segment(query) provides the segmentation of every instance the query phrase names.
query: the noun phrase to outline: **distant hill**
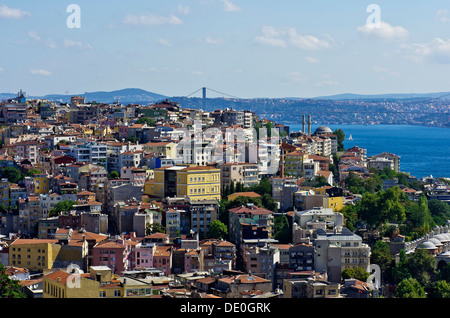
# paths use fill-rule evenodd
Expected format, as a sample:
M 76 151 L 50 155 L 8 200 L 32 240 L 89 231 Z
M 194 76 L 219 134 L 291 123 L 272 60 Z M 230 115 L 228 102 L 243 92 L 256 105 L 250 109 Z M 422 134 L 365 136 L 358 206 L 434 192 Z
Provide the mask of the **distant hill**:
M 27 98 L 46 99 L 61 102 L 70 102 L 71 96 L 82 96 L 86 98 L 86 102 L 113 103 L 119 100 L 121 104 L 138 103 L 154 103 L 166 99 L 177 100 L 181 100 L 185 101 L 189 99 L 197 104 L 202 98 L 191 98 L 172 96 L 167 96 L 136 88 L 127 88 L 108 92 L 104 91 L 88 92 L 76 94 L 50 94 L 42 96 L 27 96 Z M 437 98 L 450 99 L 450 92 L 431 92 L 433 93 L 377 94 L 356 94 L 348 93 L 325 96 L 321 96 L 310 98 L 296 97 L 274 98 L 258 98 L 248 99 L 248 101 L 259 102 L 275 101 L 284 99 L 287 100 L 332 100 L 336 101 L 349 100 L 369 100 L 392 99 L 409 99 L 432 98 Z M 7 93 L 0 93 L 0 100 L 12 98 L 17 96 L 17 94 Z M 211 102 L 215 98 L 208 98 Z
M 5 93 L 0 93 L 0 100 L 5 100 L 17 97 L 17 94 Z
M 403 93 L 391 94 L 374 94 L 370 95 L 358 94 L 347 93 L 327 96 L 322 96 L 311 98 L 312 99 L 316 99 L 325 100 L 323 99 L 332 100 L 368 100 L 373 99 L 371 100 L 386 99 L 404 99 L 427 98 L 446 98 L 446 99 L 450 98 L 450 92 L 437 92 L 435 93 L 409 93 L 401 94 Z
M 118 101 L 123 104 L 134 103 L 152 103 L 163 100 L 169 97 L 159 94 L 150 92 L 145 90 L 134 88 L 126 88 L 128 89 L 117 90 L 109 92 L 103 91 L 92 92 L 88 92 L 77 94 L 64 95 L 60 94 L 53 94 L 42 96 L 30 96 L 27 98 L 40 98 L 55 101 L 70 102 L 71 96 L 84 96 L 87 102 L 112 103 Z

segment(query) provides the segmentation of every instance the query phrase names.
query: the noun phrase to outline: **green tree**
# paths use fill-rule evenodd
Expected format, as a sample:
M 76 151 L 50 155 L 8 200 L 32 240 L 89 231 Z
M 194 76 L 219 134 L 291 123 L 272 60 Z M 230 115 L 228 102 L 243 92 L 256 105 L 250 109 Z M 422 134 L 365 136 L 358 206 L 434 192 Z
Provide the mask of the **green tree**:
M 41 172 L 39 170 L 32 168 L 34 169 L 30 169 L 26 174 L 26 176 L 32 177 L 36 174 L 40 174 Z
M 283 214 L 284 215 L 279 215 L 275 216 L 274 221 L 274 238 L 283 244 L 292 242 L 292 238 L 289 223 L 287 217 Z
M 236 192 L 235 186 L 235 182 L 233 181 L 231 181 L 229 190 L 230 194 L 232 194 Z
M 366 282 L 368 278 L 371 274 L 364 269 L 365 268 L 359 267 L 350 267 L 345 269 L 341 272 L 341 276 L 342 280 L 353 278 Z
M 315 183 L 316 181 L 315 187 L 318 188 L 316 187 L 330 186 L 330 185 L 327 181 L 327 179 L 323 176 L 319 176 L 315 177 Z
M 359 220 L 358 215 L 360 208 L 360 202 L 358 202 L 354 205 L 345 205 L 341 211 L 340 211 L 343 215 L 346 222 L 346 226 L 350 231 L 354 231 L 356 229 L 356 225 L 358 221 Z
M 159 223 L 151 223 L 153 224 L 148 224 L 146 230 L 146 235 L 149 235 L 157 233 L 165 233 L 166 231 L 165 227 L 163 226 Z
M 21 287 L 18 282 L 18 281 L 10 279 L 8 275 L 6 273 L 6 269 L 4 265 L 0 263 L 0 298 L 26 298 L 25 294 L 21 292 Z
M 71 210 L 75 204 L 76 206 L 77 202 L 75 201 L 69 200 L 65 200 L 57 203 L 49 212 L 49 217 L 57 216 L 62 212 L 66 212 L 71 211 Z
M 406 234 L 416 239 L 428 233 L 435 224 L 434 220 L 432 216 L 428 207 L 428 203 L 425 195 L 422 195 L 418 202 L 408 202 L 405 207 L 406 215 L 406 226 L 405 228 Z
M 344 151 L 345 149 L 344 144 L 343 144 L 345 140 L 345 134 L 343 130 L 341 129 L 337 129 L 332 133 L 337 136 L 338 146 L 338 151 Z
M 112 171 L 110 174 L 110 178 L 114 179 L 118 179 L 120 177 L 119 172 L 115 171 Z
M 396 283 L 398 283 L 403 280 L 411 277 L 411 275 L 408 270 L 407 263 L 407 256 L 405 250 L 402 249 L 399 254 L 399 261 L 393 269 L 393 277 Z
M 437 276 L 437 279 L 440 280 L 444 280 L 450 283 L 450 263 L 448 263 L 442 268 L 441 268 Z
M 270 181 L 266 176 L 262 177 L 258 185 L 252 186 L 249 190 L 253 191 L 261 195 L 261 196 L 265 194 L 266 193 L 270 195 L 272 195 L 272 187 Z
M 265 193 L 262 195 L 261 202 L 263 207 L 274 212 L 277 212 L 278 210 L 278 206 L 272 196 L 267 193 Z
M 433 282 L 428 285 L 425 289 L 427 293 L 428 298 L 450 298 L 450 286 L 445 280 L 441 280 L 439 281 Z
M 429 280 L 435 279 L 437 273 L 435 269 L 436 265 L 435 260 L 433 256 L 429 255 L 427 250 L 418 248 L 415 252 L 408 257 L 403 249 L 400 253 L 400 260 L 397 264 L 393 269 L 393 275 L 394 279 L 397 283 L 409 278 L 413 278 L 418 281 L 421 285 L 425 286 L 431 281 Z
M 226 225 L 222 222 L 218 220 L 215 220 L 210 223 L 208 231 L 208 236 L 209 238 L 222 239 L 226 239 L 228 234 L 228 230 Z
M 405 194 L 401 191 L 399 187 L 394 187 L 384 191 L 379 191 L 375 193 L 369 193 L 367 192 L 363 194 L 359 214 L 360 219 L 367 223 L 370 227 L 377 228 L 387 222 L 395 222 L 402 223 L 406 218 L 406 214 L 404 206 L 405 199 Z
M 398 285 L 394 294 L 394 297 L 399 298 L 426 298 L 425 290 L 424 289 L 416 279 L 412 278 L 406 278 L 408 279 L 403 279 Z
M 1 177 L 4 178 L 8 179 L 8 181 L 14 183 L 18 183 L 23 179 L 23 175 L 21 171 L 18 169 L 14 167 L 7 167 L 1 170 Z
M 153 119 L 148 117 L 141 117 L 135 122 L 138 124 L 147 124 L 147 126 L 151 127 L 155 127 L 156 123 L 157 122 Z
M 257 206 L 263 207 L 261 206 L 263 206 L 261 198 L 254 197 L 240 196 L 230 201 L 224 201 L 224 205 L 227 210 L 251 203 Z
M 435 199 L 433 199 L 428 202 L 428 207 L 432 217 L 435 223 L 440 226 L 444 226 L 446 223 L 450 218 L 450 205 L 442 201 Z
M 389 277 L 394 260 L 390 253 L 389 245 L 385 242 L 380 240 L 375 243 L 372 247 L 372 249 L 370 259 L 370 263 L 373 264 L 377 264 L 380 268 L 382 272 L 383 273 L 384 273 Z
M 138 140 L 136 136 L 134 135 L 129 137 L 128 138 L 127 136 L 126 141 L 128 141 L 134 144 L 137 143 Z
M 408 269 L 412 277 L 416 279 L 422 286 L 424 286 L 436 277 L 436 261 L 434 257 L 429 254 L 427 250 L 418 248 L 408 259 L 407 263 L 408 265 Z

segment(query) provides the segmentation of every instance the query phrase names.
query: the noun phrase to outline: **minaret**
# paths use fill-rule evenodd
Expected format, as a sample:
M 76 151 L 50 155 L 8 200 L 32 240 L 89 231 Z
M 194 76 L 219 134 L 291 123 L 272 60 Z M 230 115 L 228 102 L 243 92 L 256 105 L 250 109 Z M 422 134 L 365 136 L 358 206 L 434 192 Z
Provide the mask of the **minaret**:
M 306 123 L 305 116 L 303 113 L 302 118 L 302 132 L 305 133 L 306 133 L 305 127 Z
M 308 115 L 308 136 L 311 136 L 311 115 Z

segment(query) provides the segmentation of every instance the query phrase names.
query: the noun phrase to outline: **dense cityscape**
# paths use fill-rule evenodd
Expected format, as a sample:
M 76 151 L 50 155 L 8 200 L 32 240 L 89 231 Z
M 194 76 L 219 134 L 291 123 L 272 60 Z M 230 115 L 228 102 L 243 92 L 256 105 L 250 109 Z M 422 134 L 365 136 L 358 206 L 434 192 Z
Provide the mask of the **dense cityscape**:
M 320 119 L 309 113 L 294 115 L 302 131 L 291 131 L 289 126 L 247 110 L 219 107 L 208 110 L 195 108 L 167 99 L 150 104 L 95 103 L 82 96 L 74 96 L 66 103 L 27 98 L 21 90 L 17 96 L 1 101 L 0 203 L 0 297 L 17 298 L 144 298 L 181 299 L 406 298 L 450 298 L 450 179 L 438 177 L 416 177 L 402 170 L 400 155 L 385 152 L 371 157 L 360 146 L 344 149 L 345 131 L 323 125 L 312 131 L 311 123 Z

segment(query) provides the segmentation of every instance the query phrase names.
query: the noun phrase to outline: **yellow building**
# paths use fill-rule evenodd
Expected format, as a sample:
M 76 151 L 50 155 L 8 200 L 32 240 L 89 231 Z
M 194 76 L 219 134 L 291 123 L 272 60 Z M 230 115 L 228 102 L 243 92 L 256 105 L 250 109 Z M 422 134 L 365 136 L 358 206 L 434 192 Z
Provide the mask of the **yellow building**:
M 144 193 L 151 196 L 162 197 L 189 197 L 192 201 L 213 200 L 221 200 L 221 188 L 220 169 L 207 166 L 191 166 L 193 167 L 180 166 L 159 168 L 154 170 L 154 179 L 148 182 L 144 186 Z
M 33 271 L 42 272 L 53 268 L 53 264 L 61 248 L 61 244 L 57 244 L 59 240 L 41 239 L 18 239 L 10 245 L 9 256 L 9 264 L 12 266 L 25 267 Z
M 177 172 L 177 196 L 184 196 L 189 197 L 192 201 L 215 200 L 221 201 L 221 186 L 220 169 L 207 166 L 195 166 L 185 168 Z
M 44 174 L 34 174 L 35 189 L 35 193 L 38 194 L 48 194 L 49 192 L 49 178 L 47 174 L 43 173 Z
M 333 187 L 329 186 L 324 186 L 326 187 L 317 188 L 313 188 L 313 189 L 317 195 L 321 195 L 326 196 L 324 199 L 323 203 L 323 207 L 326 208 L 331 208 L 334 212 L 338 212 L 342 210 L 344 206 L 344 197 L 342 196 L 330 196 L 327 194 L 327 190 Z
M 111 274 L 111 269 L 105 266 L 91 266 L 88 274 L 76 271 L 71 272 L 59 270 L 44 275 L 43 282 L 43 298 L 131 298 L 153 297 L 152 282 L 147 283 L 140 280 L 136 280 L 131 278 L 119 277 Z
M 99 298 L 100 282 L 92 279 L 86 275 L 80 274 L 76 272 L 72 273 L 62 270 L 56 270 L 43 276 L 43 298 Z
M 169 158 L 176 158 L 177 155 L 176 150 L 176 143 L 172 142 L 149 142 L 144 144 L 143 145 L 143 150 L 148 153 L 155 153 L 161 156 L 163 156 Z
M 334 212 L 338 212 L 342 210 L 344 206 L 344 202 L 343 197 L 327 197 L 326 201 L 325 199 L 324 202 L 324 207 L 327 208 L 331 208 Z
M 17 239 L 10 245 L 9 260 L 11 266 L 25 267 L 32 271 L 43 272 L 56 268 L 67 267 L 68 264 L 75 264 L 80 267 L 84 266 L 86 260 L 88 256 L 88 242 L 84 238 L 72 236 L 72 229 L 61 229 L 55 234 L 55 239 Z

